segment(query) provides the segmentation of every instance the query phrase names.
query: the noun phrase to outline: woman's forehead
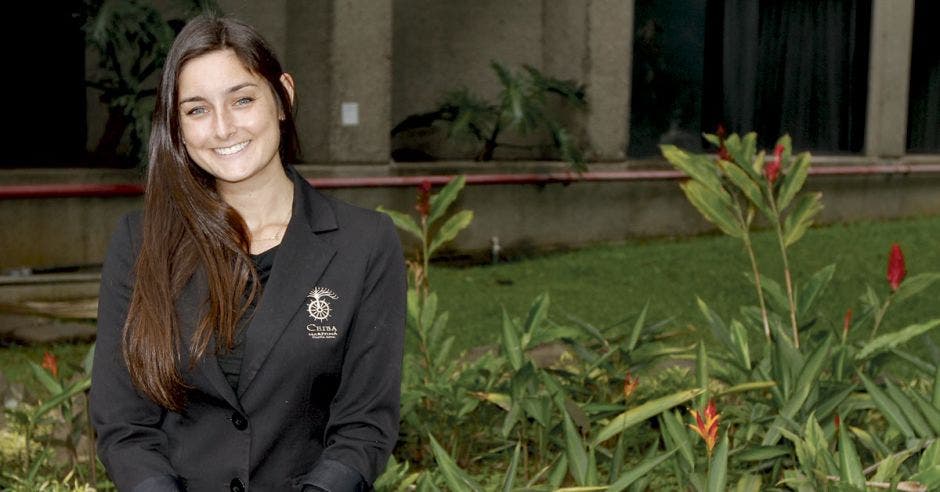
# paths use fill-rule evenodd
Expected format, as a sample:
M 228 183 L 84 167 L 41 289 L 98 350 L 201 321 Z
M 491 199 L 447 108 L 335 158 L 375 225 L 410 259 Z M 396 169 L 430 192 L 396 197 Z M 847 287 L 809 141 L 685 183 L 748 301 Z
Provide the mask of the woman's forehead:
M 195 97 L 207 97 L 231 92 L 234 87 L 240 88 L 266 85 L 264 79 L 248 69 L 231 49 L 225 49 L 206 53 L 186 61 L 182 66 L 177 79 L 177 89 L 180 100 Z

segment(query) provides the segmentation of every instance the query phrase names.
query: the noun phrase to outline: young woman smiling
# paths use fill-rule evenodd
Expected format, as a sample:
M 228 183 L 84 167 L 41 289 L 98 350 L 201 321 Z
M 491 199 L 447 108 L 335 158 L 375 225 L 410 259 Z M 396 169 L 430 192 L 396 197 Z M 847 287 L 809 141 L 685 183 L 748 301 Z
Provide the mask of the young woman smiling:
M 293 117 L 295 85 L 262 38 L 252 27 L 233 19 L 204 16 L 189 22 L 177 37 L 167 57 L 158 92 L 151 137 L 144 212 L 125 215 L 112 238 L 102 273 L 97 342 L 91 394 L 91 411 L 102 461 L 120 490 L 303 490 L 348 491 L 368 489 L 383 467 L 397 438 L 399 389 L 405 305 L 405 274 L 398 237 L 388 217 L 320 195 L 291 166 L 298 149 Z

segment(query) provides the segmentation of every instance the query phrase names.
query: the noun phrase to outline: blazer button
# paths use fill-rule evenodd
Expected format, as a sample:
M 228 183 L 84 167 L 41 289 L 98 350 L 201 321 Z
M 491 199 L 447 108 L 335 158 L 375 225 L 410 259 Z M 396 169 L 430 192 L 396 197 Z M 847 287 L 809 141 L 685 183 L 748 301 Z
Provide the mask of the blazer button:
M 230 488 L 231 492 L 245 492 L 246 489 L 243 482 L 238 478 L 233 478 L 230 484 Z
M 248 424 L 247 419 L 237 412 L 232 414 L 231 420 L 234 427 L 238 430 L 245 430 Z M 234 480 L 232 483 L 235 484 Z

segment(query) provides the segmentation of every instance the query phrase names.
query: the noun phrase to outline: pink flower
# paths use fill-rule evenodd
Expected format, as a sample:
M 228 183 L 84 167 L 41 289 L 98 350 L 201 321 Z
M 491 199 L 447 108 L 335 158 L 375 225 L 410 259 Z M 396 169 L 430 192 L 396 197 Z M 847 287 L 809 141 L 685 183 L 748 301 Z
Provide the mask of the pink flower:
M 905 265 L 905 261 L 903 253 L 897 243 L 893 243 L 891 247 L 888 264 L 887 273 L 887 279 L 892 291 L 896 291 L 906 276 L 907 273 Z
M 427 219 L 430 209 L 429 199 L 430 201 L 430 193 L 432 186 L 431 182 L 428 180 L 423 180 L 419 186 L 417 200 L 415 208 L 423 219 Z
M 780 173 L 781 167 L 782 154 L 785 148 L 781 145 L 776 145 L 774 152 L 774 161 L 764 166 L 764 173 L 767 180 L 770 184 L 774 184 L 778 178 Z

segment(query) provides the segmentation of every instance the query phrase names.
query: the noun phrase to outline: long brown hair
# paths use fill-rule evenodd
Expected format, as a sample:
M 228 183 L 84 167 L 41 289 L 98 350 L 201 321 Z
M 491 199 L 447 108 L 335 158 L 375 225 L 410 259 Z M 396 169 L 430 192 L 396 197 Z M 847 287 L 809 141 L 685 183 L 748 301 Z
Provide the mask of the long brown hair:
M 280 154 L 282 162 L 296 162 L 299 150 L 290 97 L 279 79 L 283 71 L 271 48 L 253 28 L 232 18 L 204 15 L 191 20 L 177 36 L 167 56 L 158 90 L 149 146 L 149 162 L 140 249 L 135 268 L 135 281 L 123 337 L 123 355 L 132 381 L 138 390 L 158 404 L 173 411 L 180 411 L 185 407 L 187 386 L 182 374 L 183 364 L 191 368 L 203 357 L 214 337 L 219 348 L 232 347 L 236 327 L 257 293 L 257 276 L 248 253 L 249 238 L 246 224 L 237 212 L 222 200 L 212 176 L 195 164 L 186 151 L 181 132 L 178 98 L 178 77 L 186 61 L 214 51 L 231 48 L 246 69 L 267 81 L 284 115 L 280 125 Z M 209 293 L 200 321 L 190 340 L 181 340 L 175 307 L 176 300 L 195 272 L 200 269 L 204 271 Z M 182 343 L 188 343 L 189 361 L 182 361 Z

